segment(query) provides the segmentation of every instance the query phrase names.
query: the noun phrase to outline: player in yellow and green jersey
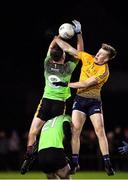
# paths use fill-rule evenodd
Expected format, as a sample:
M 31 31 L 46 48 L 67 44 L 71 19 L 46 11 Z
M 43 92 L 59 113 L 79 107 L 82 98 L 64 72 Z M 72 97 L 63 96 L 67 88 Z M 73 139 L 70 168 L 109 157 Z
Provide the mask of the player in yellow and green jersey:
M 31 124 L 30 130 L 29 130 L 27 146 L 32 146 L 34 143 L 36 139 L 37 133 L 44 123 L 48 120 L 64 113 L 65 111 L 66 103 L 71 96 L 70 87 L 63 87 L 59 86 L 57 87 L 51 83 L 53 82 L 64 81 L 70 82 L 71 76 L 74 70 L 78 63 L 77 59 L 73 57 L 65 62 L 65 53 L 57 44 L 54 38 L 53 41 L 50 43 L 46 57 L 44 61 L 44 69 L 45 85 L 43 94 Z M 83 47 L 83 41 L 82 34 L 77 34 L 77 49 L 82 51 Z M 78 25 L 74 25 L 74 29 L 76 26 Z
M 64 141 L 67 141 L 66 146 L 68 146 L 68 149 L 69 151 L 67 155 L 71 155 L 71 117 L 68 115 L 59 115 L 61 116 L 56 116 L 56 117 L 47 121 L 44 125 L 42 129 L 40 134 L 38 150 L 39 154 L 39 159 L 40 169 L 45 173 L 46 173 L 48 178 L 51 179 L 56 179 L 57 176 L 59 176 L 59 178 L 66 179 L 70 179 L 69 172 L 70 174 L 70 166 L 68 163 L 65 150 L 64 149 Z
M 94 129 L 98 138 L 100 149 L 103 156 L 104 161 L 105 169 L 108 175 L 114 175 L 114 171 L 111 164 L 110 159 L 109 152 L 108 143 L 105 132 L 103 116 L 102 107 L 101 94 L 101 89 L 104 84 L 107 80 L 109 76 L 109 74 L 108 61 L 116 56 L 116 50 L 111 46 L 107 44 L 103 44 L 95 56 L 92 56 L 92 55 L 82 51 L 79 51 L 74 48 L 66 42 L 57 37 L 56 38 L 56 43 L 66 52 L 82 61 L 82 64 L 80 78 L 79 82 L 70 83 L 66 82 L 57 82 L 53 83 L 54 85 L 58 86 L 67 86 L 73 88 L 78 88 L 77 93 L 74 102 L 73 106 L 72 119 L 73 126 L 72 137 L 72 149 L 73 153 L 72 157 L 74 162 L 74 166 L 78 166 L 78 158 L 80 146 L 80 136 L 82 128 L 86 120 L 86 116 L 89 116 L 92 123 L 94 127 Z M 78 33 L 80 33 L 79 29 L 78 28 Z
M 32 121 L 30 129 L 28 134 L 27 145 L 26 156 L 25 154 L 26 159 L 25 159 L 21 168 L 21 173 L 23 174 L 27 171 L 26 167 L 31 165 L 34 158 L 31 159 L 33 153 L 36 154 L 35 152 L 36 146 L 35 148 L 35 143 L 38 135 L 39 135 L 41 129 L 45 122 L 49 121 L 48 120 L 65 113 L 65 107 L 66 101 L 70 98 L 71 94 L 70 89 L 69 87 L 56 87 L 56 86 L 52 84 L 52 82 L 65 81 L 70 82 L 71 77 L 72 73 L 77 65 L 78 64 L 78 60 L 77 59 L 73 57 L 69 60 L 65 62 L 65 53 L 57 44 L 55 40 L 56 39 L 53 39 L 49 46 L 48 51 L 46 57 L 44 61 L 44 68 L 45 84 L 44 91 L 42 97 Z M 82 51 L 83 47 L 83 41 L 82 34 L 77 34 L 77 49 Z M 74 30 L 78 26 L 80 25 L 73 22 L 74 24 Z
M 29 151 L 26 152 L 26 157 L 23 162 L 21 168 L 21 174 L 24 174 L 31 169 L 34 162 L 37 158 L 38 156 L 40 170 L 45 173 L 48 179 L 58 179 L 70 179 L 71 167 L 70 168 L 71 163 L 70 162 L 72 149 L 71 151 L 71 117 L 68 115 L 61 115 L 53 118 L 49 120 L 43 125 L 39 131 L 40 131 L 39 141 L 36 141 L 33 146 L 29 146 Z

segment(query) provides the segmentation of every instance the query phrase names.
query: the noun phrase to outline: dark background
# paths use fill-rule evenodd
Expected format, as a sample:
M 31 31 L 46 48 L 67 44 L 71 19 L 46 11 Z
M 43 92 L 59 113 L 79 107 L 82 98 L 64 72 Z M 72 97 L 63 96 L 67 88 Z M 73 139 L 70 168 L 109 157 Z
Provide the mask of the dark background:
M 115 126 L 128 127 L 127 117 L 128 77 L 128 45 L 127 47 L 128 39 L 128 22 L 126 17 L 127 13 L 126 2 L 120 0 L 116 1 L 92 0 L 79 0 L 78 2 L 72 1 L 49 1 L 40 3 L 34 2 L 26 2 L 20 1 L 13 3 L 12 1 L 7 3 L 6 1 L 0 4 L 0 45 L 1 49 L 0 58 L 0 100 L 1 104 L 0 123 L 0 129 L 10 130 L 14 128 L 21 132 L 28 129 L 32 120 L 35 111 L 43 92 L 44 85 L 43 66 L 43 60 L 45 57 L 49 44 L 53 37 L 58 33 L 58 29 L 61 24 L 67 22 L 71 22 L 74 18 L 80 21 L 82 25 L 82 29 L 85 45 L 85 49 L 88 53 L 95 54 L 100 47 L 101 43 L 105 42 L 114 46 L 118 53 L 116 58 L 109 63 L 110 67 L 110 77 L 103 89 L 102 97 L 106 129 L 111 131 Z M 79 74 L 80 67 L 78 66 L 75 71 L 72 80 L 76 81 Z

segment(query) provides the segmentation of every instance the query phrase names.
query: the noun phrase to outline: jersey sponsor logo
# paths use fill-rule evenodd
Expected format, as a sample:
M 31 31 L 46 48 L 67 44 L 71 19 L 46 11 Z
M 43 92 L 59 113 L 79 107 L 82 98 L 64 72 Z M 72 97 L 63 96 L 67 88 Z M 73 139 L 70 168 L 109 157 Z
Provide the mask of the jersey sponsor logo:
M 59 88 L 61 86 L 56 86 L 51 83 L 56 82 L 57 82 L 61 81 L 59 77 L 55 75 L 50 75 L 49 77 L 48 75 L 49 86 L 55 88 Z
M 98 112 L 102 111 L 98 108 L 93 110 L 96 112 Z
M 51 68 L 51 71 L 59 72 L 61 70 L 59 69 Z
M 73 109 L 76 107 L 76 102 L 77 104 L 76 100 L 73 104 L 72 110 Z

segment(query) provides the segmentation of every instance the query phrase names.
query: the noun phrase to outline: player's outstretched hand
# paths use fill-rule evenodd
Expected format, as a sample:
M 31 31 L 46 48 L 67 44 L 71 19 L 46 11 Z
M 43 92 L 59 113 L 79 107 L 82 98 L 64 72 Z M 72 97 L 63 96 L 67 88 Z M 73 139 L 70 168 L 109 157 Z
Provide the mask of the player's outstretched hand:
M 118 149 L 119 153 L 123 154 L 127 154 L 128 156 L 128 143 L 124 141 L 122 141 L 122 142 L 124 146 L 120 147 L 118 147 Z
M 81 29 L 81 23 L 79 21 L 75 20 L 72 21 L 72 22 L 74 25 L 74 30 L 76 34 L 78 34 L 82 32 Z
M 67 84 L 69 83 L 60 81 L 58 82 L 53 82 L 52 84 L 56 86 L 68 87 L 67 86 L 69 85 Z

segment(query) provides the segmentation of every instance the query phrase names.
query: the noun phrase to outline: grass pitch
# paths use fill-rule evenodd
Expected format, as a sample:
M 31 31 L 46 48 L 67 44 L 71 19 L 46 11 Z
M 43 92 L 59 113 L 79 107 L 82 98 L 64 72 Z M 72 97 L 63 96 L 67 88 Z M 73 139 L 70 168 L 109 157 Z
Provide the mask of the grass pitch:
M 95 172 L 91 171 L 87 172 L 83 171 L 84 172 L 80 171 L 82 172 L 78 172 L 74 175 L 72 175 L 72 179 L 86 179 L 84 180 L 89 179 L 96 179 L 94 180 L 103 179 L 101 180 L 106 179 L 117 179 L 119 180 L 124 179 L 128 179 L 128 172 L 115 172 L 117 173 L 113 176 L 109 176 L 104 172 Z M 28 172 L 24 175 L 21 175 L 20 172 L 0 172 L 0 179 L 16 179 L 14 180 L 23 179 L 35 179 L 33 180 L 42 179 L 46 179 L 46 178 L 45 174 L 44 174 L 40 172 Z

